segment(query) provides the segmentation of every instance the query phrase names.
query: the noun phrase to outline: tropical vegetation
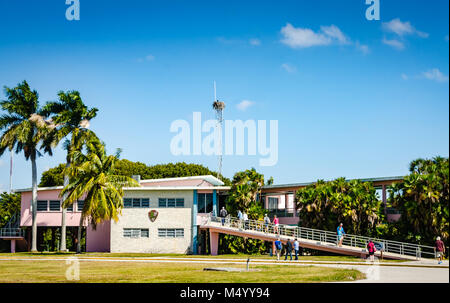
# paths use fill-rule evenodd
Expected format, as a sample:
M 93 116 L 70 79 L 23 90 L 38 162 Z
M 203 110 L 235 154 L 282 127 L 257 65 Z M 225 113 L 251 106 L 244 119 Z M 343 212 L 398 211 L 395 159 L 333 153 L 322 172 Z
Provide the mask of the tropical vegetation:
M 60 91 L 58 94 L 59 100 L 47 103 L 43 109 L 44 114 L 48 116 L 52 115 L 51 119 L 56 125 L 52 132 L 46 137 L 45 141 L 54 145 L 58 143 L 65 138 L 64 147 L 67 152 L 65 168 L 69 168 L 71 164 L 71 152 L 82 149 L 85 143 L 94 133 L 88 129 L 90 120 L 94 118 L 98 110 L 97 108 L 89 109 L 83 102 L 78 91 L 70 91 L 66 92 Z M 61 220 L 61 232 L 60 251 L 66 251 L 66 208 L 63 206 Z M 66 173 L 64 177 L 64 186 L 69 185 L 69 177 Z M 67 196 L 62 196 L 62 203 L 66 200 Z
M 343 223 L 347 233 L 366 235 L 374 235 L 377 225 L 383 221 L 383 213 L 382 202 L 377 198 L 375 189 L 371 182 L 363 182 L 359 180 L 354 180 L 348 181 L 343 178 L 339 178 L 328 182 L 320 180 L 313 184 L 301 189 L 296 192 L 296 202 L 301 226 L 312 228 L 327 230 L 335 230 L 338 223 Z
M 418 159 L 411 162 L 410 167 L 410 174 L 404 177 L 403 182 L 394 184 L 391 189 L 389 202 L 401 213 L 400 221 L 396 225 L 397 229 L 397 237 L 403 237 L 403 240 L 432 245 L 436 237 L 439 235 L 447 246 L 449 242 L 449 158 L 436 157 L 431 159 Z
M 209 175 L 217 176 L 217 173 L 200 164 L 187 163 L 183 162 L 160 164 L 150 166 L 140 162 L 135 162 L 125 159 L 117 159 L 114 169 L 114 173 L 116 174 L 130 177 L 134 175 L 140 175 L 142 179 L 149 179 L 166 178 L 192 176 Z M 43 187 L 52 186 L 59 186 L 63 185 L 63 172 L 65 167 L 64 163 L 57 166 L 46 171 L 42 174 L 41 181 L 39 185 Z M 227 177 L 219 176 L 225 185 L 230 185 L 231 181 Z
M 31 251 L 37 251 L 37 240 L 36 236 L 37 232 L 36 214 L 37 204 L 37 168 L 36 161 L 38 157 L 42 155 L 41 150 L 52 155 L 52 148 L 51 144 L 44 144 L 44 140 L 50 131 L 55 127 L 51 120 L 46 120 L 46 115 L 39 105 L 38 95 L 37 91 L 31 89 L 27 82 L 24 81 L 14 88 L 4 88 L 7 99 L 0 102 L 0 108 L 7 113 L 0 116 L 0 128 L 3 132 L 0 138 L 0 157 L 7 149 L 12 152 L 19 153 L 23 152 L 26 160 L 30 160 L 31 164 L 32 190 L 32 199 L 31 203 L 32 209 L 32 232 Z
M 64 174 L 69 175 L 69 183 L 62 190 L 61 195 L 66 196 L 62 206 L 65 208 L 71 205 L 76 201 L 83 199 L 84 201 L 80 219 L 78 231 L 77 252 L 81 252 L 81 230 L 86 221 L 94 230 L 100 222 L 107 220 L 112 220 L 117 221 L 123 206 L 123 187 L 139 186 L 138 182 L 130 177 L 114 174 L 113 170 L 116 162 L 120 155 L 120 150 L 114 155 L 107 155 L 104 144 L 94 135 L 92 135 L 85 143 L 85 151 L 78 149 L 72 150 L 70 154 L 71 160 L 71 165 L 64 170 Z

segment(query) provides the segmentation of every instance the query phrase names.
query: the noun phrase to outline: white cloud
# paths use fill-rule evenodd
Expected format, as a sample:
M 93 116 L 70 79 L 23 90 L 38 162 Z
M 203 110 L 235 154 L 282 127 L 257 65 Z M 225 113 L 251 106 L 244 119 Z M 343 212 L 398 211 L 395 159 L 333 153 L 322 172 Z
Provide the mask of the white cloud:
M 325 26 L 321 26 L 319 31 L 316 32 L 308 28 L 295 28 L 292 24 L 288 23 L 283 27 L 281 29 L 281 33 L 283 37 L 280 41 L 284 44 L 295 49 L 312 47 L 316 46 L 339 45 L 355 45 L 356 49 L 365 54 L 369 53 L 369 48 L 367 45 L 363 45 L 358 42 L 354 42 L 347 36 L 335 25 Z
M 449 77 L 443 74 L 439 69 L 435 68 L 432 69 L 422 73 L 423 76 L 427 79 L 439 82 L 447 82 L 449 81 Z
M 402 73 L 401 76 L 402 79 L 404 80 L 408 80 L 409 78 L 406 74 Z
M 404 43 L 398 40 L 394 39 L 390 40 L 385 38 L 383 38 L 382 42 L 385 44 L 390 46 L 398 50 L 403 50 L 405 48 Z
M 355 45 L 356 49 L 360 51 L 364 54 L 368 54 L 370 51 L 369 47 L 367 45 L 361 44 L 358 42 L 356 42 Z
M 295 73 L 297 71 L 296 67 L 291 65 L 287 63 L 283 63 L 281 66 L 284 70 L 290 73 Z
M 429 34 L 421 31 L 416 30 L 410 23 L 411 22 L 403 22 L 398 18 L 396 18 L 388 22 L 384 22 L 382 23 L 382 27 L 385 31 L 394 33 L 401 37 L 408 35 L 413 35 L 415 34 L 422 38 L 426 38 L 430 35 Z
M 254 46 L 258 46 L 261 45 L 261 41 L 259 39 L 253 38 L 249 40 L 249 44 Z
M 237 108 L 242 111 L 244 111 L 251 106 L 255 104 L 255 102 L 248 100 L 245 100 L 241 101 L 238 105 L 237 103 Z
M 331 44 L 332 40 L 331 38 L 327 36 L 323 33 L 317 33 L 310 29 L 304 28 L 297 28 L 293 27 L 289 22 L 286 26 L 282 27 L 281 32 L 283 36 L 282 43 L 290 47 L 295 48 L 305 48 L 315 46 L 320 46 L 327 45 Z
M 329 26 L 321 26 L 321 30 L 324 34 L 332 39 L 336 39 L 340 44 L 347 44 L 350 42 L 348 38 L 342 32 L 337 26 L 333 25 Z
M 154 57 L 156 56 L 149 54 L 147 55 L 143 58 L 138 58 L 137 61 L 140 62 L 148 61 L 152 61 L 156 58 Z

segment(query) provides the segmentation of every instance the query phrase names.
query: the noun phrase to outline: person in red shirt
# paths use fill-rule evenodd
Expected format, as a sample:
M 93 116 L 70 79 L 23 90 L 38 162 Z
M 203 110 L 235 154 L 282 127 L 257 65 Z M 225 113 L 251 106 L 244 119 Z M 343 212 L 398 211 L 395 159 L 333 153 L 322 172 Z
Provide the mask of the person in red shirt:
M 439 236 L 436 239 L 435 245 L 436 257 L 438 260 L 438 264 L 442 264 L 443 256 L 445 252 L 445 247 L 443 242 Z
M 279 234 L 279 220 L 275 214 L 273 221 L 275 232 L 275 233 Z
M 372 240 L 370 240 L 367 246 L 367 249 L 369 253 L 370 261 L 373 262 L 374 262 L 374 256 L 376 249 L 374 244 Z

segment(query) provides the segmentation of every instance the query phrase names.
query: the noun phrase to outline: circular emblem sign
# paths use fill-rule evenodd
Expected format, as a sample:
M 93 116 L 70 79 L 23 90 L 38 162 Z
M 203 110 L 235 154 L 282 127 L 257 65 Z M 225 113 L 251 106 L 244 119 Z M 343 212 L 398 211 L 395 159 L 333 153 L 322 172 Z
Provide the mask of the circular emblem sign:
M 150 221 L 153 222 L 155 221 L 158 215 L 158 211 L 154 210 L 150 210 L 152 211 L 148 211 L 150 212 L 148 213 Z

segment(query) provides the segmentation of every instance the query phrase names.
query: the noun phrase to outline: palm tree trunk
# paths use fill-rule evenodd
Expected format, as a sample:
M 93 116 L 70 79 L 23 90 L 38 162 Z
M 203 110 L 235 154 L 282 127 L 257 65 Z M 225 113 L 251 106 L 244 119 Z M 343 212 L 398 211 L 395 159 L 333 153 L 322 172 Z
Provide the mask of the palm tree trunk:
M 81 253 L 81 240 L 83 224 L 84 219 L 82 215 L 81 215 L 78 229 L 77 238 L 77 245 L 76 252 L 77 254 Z
M 61 236 L 60 251 L 64 252 L 67 251 L 66 246 L 66 208 L 62 208 L 61 228 Z M 66 174 L 64 177 L 64 187 L 68 185 L 69 183 L 69 178 Z M 64 194 L 64 195 L 62 199 L 62 203 L 67 199 L 68 193 Z M 68 160 L 66 164 L 66 168 L 70 166 L 70 161 Z
M 36 252 L 37 250 L 37 224 L 36 220 L 37 206 L 37 173 L 36 160 L 34 155 L 31 156 L 32 172 L 32 199 L 31 203 L 32 209 L 32 241 L 31 252 Z

